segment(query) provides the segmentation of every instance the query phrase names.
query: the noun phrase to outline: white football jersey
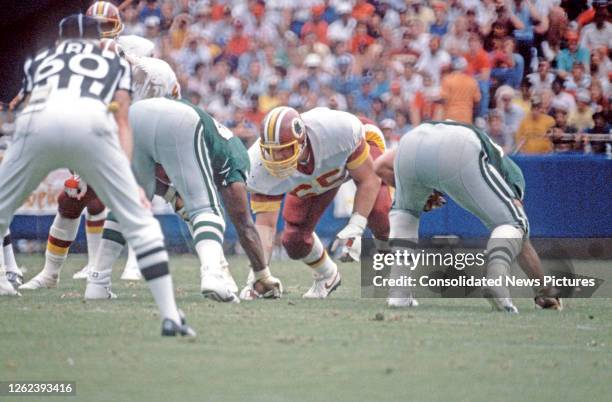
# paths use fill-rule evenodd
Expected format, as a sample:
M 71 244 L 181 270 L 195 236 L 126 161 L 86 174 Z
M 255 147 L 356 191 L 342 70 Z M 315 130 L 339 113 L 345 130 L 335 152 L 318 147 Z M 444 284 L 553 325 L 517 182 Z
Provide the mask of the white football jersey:
M 133 85 L 132 89 L 133 93 L 133 101 L 157 97 L 171 96 L 177 99 L 180 94 L 179 87 L 176 75 L 168 63 L 160 59 L 149 57 L 129 57 L 132 69 L 132 73 Z
M 360 146 L 365 140 L 365 131 L 364 126 L 356 116 L 345 112 L 319 107 L 301 114 L 307 129 L 307 135 L 314 157 L 314 171 L 308 175 L 296 170 L 292 175 L 286 178 L 279 178 L 270 174 L 263 165 L 260 152 L 259 139 L 249 148 L 251 169 L 247 184 L 249 191 L 260 194 L 274 196 L 291 193 L 301 198 L 321 194 L 342 184 L 348 178 L 347 165 L 348 159 Z

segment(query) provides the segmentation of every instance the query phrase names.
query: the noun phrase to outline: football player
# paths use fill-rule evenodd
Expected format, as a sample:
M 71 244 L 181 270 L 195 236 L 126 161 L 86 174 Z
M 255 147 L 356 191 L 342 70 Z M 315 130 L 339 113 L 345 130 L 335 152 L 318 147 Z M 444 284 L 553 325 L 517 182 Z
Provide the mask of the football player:
M 18 266 L 16 261 L 12 243 L 12 238 L 9 230 L 3 238 L 3 246 L 4 260 L 6 272 L 6 276 L 8 280 L 13 286 L 13 287 L 18 288 L 23 282 L 23 272 Z
M 5 233 L 14 212 L 51 170 L 64 167 L 78 171 L 86 181 L 94 185 L 100 198 L 116 215 L 129 242 L 136 252 L 140 269 L 147 282 L 160 310 L 163 336 L 195 336 L 195 332 L 185 324 L 181 312 L 177 309 L 168 263 L 168 258 L 161 229 L 130 169 L 130 160 L 132 156 L 132 134 L 128 119 L 128 109 L 131 102 L 131 76 L 129 63 L 117 54 L 103 47 L 99 41 L 100 23 L 94 19 L 78 13 L 65 18 L 60 24 L 59 40 L 56 45 L 43 50 L 25 62 L 23 92 L 30 100 L 17 119 L 14 138 L 0 167 L 0 233 Z M 0 252 L 0 267 L 4 258 Z
M 86 233 L 88 262 L 85 267 L 73 275 L 73 279 L 86 279 L 90 268 L 94 265 L 97 251 L 102 240 L 102 233 L 107 211 L 93 189 L 84 182 L 79 175 L 73 175 L 65 181 L 65 189 L 58 197 L 58 212 L 50 229 L 45 256 L 45 263 L 41 272 L 32 278 L 19 289 L 32 290 L 57 287 L 59 280 L 59 274 L 68 254 L 69 248 L 76 238 L 82 214 L 85 209 L 86 215 L 85 229 Z M 154 46 L 151 41 L 133 35 L 119 36 L 123 29 L 123 25 L 118 8 L 109 2 L 103 1 L 97 1 L 88 8 L 86 15 L 99 21 L 102 27 L 101 37 L 109 47 L 119 43 L 118 51 L 123 52 L 133 66 L 135 59 L 152 55 Z M 125 280 L 137 280 L 141 277 L 133 250 L 128 247 L 128 258 L 121 278 Z M 137 99 L 141 94 L 134 93 L 133 98 Z
M 389 216 L 391 226 L 390 237 L 392 243 L 397 241 L 397 247 L 415 247 L 418 240 L 419 217 L 430 201 L 432 191 L 441 191 L 477 217 L 492 231 L 487 246 L 487 277 L 494 278 L 508 275 L 512 262 L 517 258 L 530 277 L 543 277 L 539 259 L 528 239 L 529 223 L 522 204 L 525 184 L 521 170 L 485 132 L 469 125 L 448 121 L 422 123 L 401 138 L 398 148 L 387 152 L 375 162 L 376 171 L 384 182 L 396 188 L 394 204 Z M 485 295 L 496 310 L 518 313 L 511 299 L 509 291 L 505 286 L 484 288 Z M 418 305 L 405 288 L 395 287 L 390 290 L 388 302 L 389 307 L 402 307 Z M 544 308 L 560 308 L 559 299 L 538 295 L 535 303 Z M 402 274 L 400 266 L 393 266 L 391 277 L 398 277 Z
M 234 303 L 240 300 L 228 285 L 223 275 L 221 264 L 223 257 L 222 247 L 225 225 L 221 198 L 237 230 L 241 243 L 249 258 L 255 273 L 257 296 L 279 298 L 282 291 L 281 282 L 271 274 L 265 263 L 261 243 L 250 214 L 245 183 L 249 167 L 248 154 L 241 141 L 229 130 L 205 112 L 188 102 L 166 98 L 152 98 L 133 103 L 129 115 L 134 134 L 134 157 L 132 167 L 138 181 L 144 188 L 149 200 L 157 192 L 179 209 L 190 225 L 195 248 L 201 263 L 201 290 L 203 295 L 217 301 Z M 113 298 L 110 279 L 113 260 L 117 258 L 125 242 L 121 235 L 120 228 L 111 216 L 107 221 L 108 234 L 107 241 L 100 250 L 109 249 L 97 261 L 89 276 L 85 299 L 100 299 Z
M 362 235 L 367 225 L 371 229 L 378 249 L 385 249 L 389 233 L 388 213 L 391 202 L 389 188 L 381 183 L 373 168 L 373 159 L 384 152 L 384 139 L 379 129 L 371 124 L 364 124 L 355 115 L 326 108 L 316 108 L 301 114 L 291 107 L 281 106 L 271 110 L 264 119 L 264 126 L 259 138 L 249 151 L 251 170 L 247 183 L 251 193 L 251 207 L 256 216 L 256 226 L 262 239 L 267 259 L 271 256 L 281 202 L 284 198 L 283 216 L 285 225 L 282 235 L 282 243 L 290 258 L 300 260 L 312 268 L 314 279 L 312 287 L 304 294 L 303 298 L 325 298 L 341 284 L 341 276 L 335 263 L 329 256 L 314 230 L 316 225 L 344 181 L 353 179 L 357 187 L 352 215 L 346 227 L 339 232 L 332 248 L 341 250 L 341 259 L 345 261 L 359 261 Z M 252 281 L 248 280 L 246 290 Z

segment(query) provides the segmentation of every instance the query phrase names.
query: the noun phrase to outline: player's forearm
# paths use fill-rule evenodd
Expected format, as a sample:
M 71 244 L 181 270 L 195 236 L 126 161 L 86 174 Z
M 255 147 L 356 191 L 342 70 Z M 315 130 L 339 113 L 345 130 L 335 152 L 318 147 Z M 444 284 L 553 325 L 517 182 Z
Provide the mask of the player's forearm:
M 237 231 L 240 243 L 244 249 L 255 272 L 263 271 L 267 265 L 267 261 L 260 236 L 254 224 L 248 204 L 247 192 L 244 183 L 239 182 L 235 182 L 226 187 L 221 190 L 226 209 Z
M 366 179 L 355 184 L 357 188 L 354 203 L 353 213 L 357 213 L 364 217 L 368 217 L 373 207 L 377 197 L 381 183 L 380 179 L 372 170 L 372 174 Z
M 250 218 L 248 223 L 240 224 L 237 228 L 239 240 L 249 259 L 253 271 L 258 272 L 264 270 L 267 265 L 267 261 L 260 236 L 254 224 Z M 234 222 L 235 226 L 236 222 Z
M 276 234 L 276 225 L 278 216 L 278 212 L 262 212 L 256 214 L 255 227 L 260 237 L 266 263 L 270 261 L 274 245 L 274 241 Z

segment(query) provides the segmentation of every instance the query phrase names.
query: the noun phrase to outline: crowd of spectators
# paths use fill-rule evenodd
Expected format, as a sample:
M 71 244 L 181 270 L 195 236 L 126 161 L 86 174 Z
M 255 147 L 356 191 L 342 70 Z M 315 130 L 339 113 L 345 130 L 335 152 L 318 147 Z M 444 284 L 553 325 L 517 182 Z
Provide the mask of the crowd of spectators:
M 591 133 L 610 133 L 610 118 L 612 26 L 608 0 L 379 0 L 375 1 L 353 0 L 143 0 L 123 10 L 124 33 L 141 35 L 155 42 L 157 54 L 173 66 L 178 75 L 184 97 L 201 106 L 240 136 L 247 145 L 254 141 L 266 112 L 277 105 L 288 105 L 302 111 L 319 106 L 326 106 L 369 117 L 380 125 L 391 145 L 412 127 L 425 120 L 450 118 L 486 129 L 507 152 L 541 153 L 555 151 L 605 151 L 606 142 L 594 142 Z

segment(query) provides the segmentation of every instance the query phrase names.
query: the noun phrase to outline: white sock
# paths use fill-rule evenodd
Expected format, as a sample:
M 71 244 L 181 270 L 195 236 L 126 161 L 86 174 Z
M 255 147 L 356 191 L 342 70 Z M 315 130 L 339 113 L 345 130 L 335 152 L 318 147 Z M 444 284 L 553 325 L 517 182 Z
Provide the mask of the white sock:
M 220 262 L 223 255 L 222 243 L 224 235 L 225 223 L 221 217 L 211 213 L 200 213 L 193 217 L 191 221 L 193 229 L 193 236 L 196 252 L 200 260 L 202 269 L 207 269 L 220 270 Z
M 174 295 L 174 292 L 171 275 L 165 275 L 148 281 L 149 288 L 159 308 L 162 319 L 168 318 L 180 324 L 180 318 Z
M 90 266 L 94 265 L 98 249 L 101 241 L 104 222 L 106 215 L 106 210 L 101 213 L 95 215 L 91 215 L 87 211 L 86 220 L 86 236 L 87 242 L 88 264 Z
M 76 237 L 80 221 L 80 217 L 76 219 L 69 219 L 57 214 L 50 229 L 45 257 L 45 264 L 42 272 L 51 277 L 57 277 L 67 257 L 69 247 Z
M 223 250 L 221 244 L 214 240 L 203 240 L 198 242 L 195 246 L 201 265 L 203 269 L 209 269 L 217 271 L 220 271 L 221 265 L 221 259 L 223 255 Z
M 88 280 L 97 283 L 101 283 L 110 284 L 111 275 L 114 262 L 119 258 L 124 247 L 124 245 L 107 239 L 101 239 L 97 255 L 94 263 L 90 270 Z
M 329 256 L 315 232 L 312 234 L 314 239 L 312 248 L 308 255 L 301 259 L 302 261 L 311 267 L 316 274 L 326 278 L 332 275 L 334 275 L 337 270 L 337 266 Z
M 414 252 L 414 248 L 417 247 L 419 226 L 420 220 L 406 210 L 391 210 L 389 215 L 390 225 L 390 247 L 392 251 L 406 251 L 410 253 Z M 411 296 L 410 288 L 401 286 L 393 286 L 389 288 L 389 298 L 407 298 Z M 404 276 L 410 276 L 411 271 L 404 266 L 397 265 L 393 265 L 390 270 L 389 279 L 398 279 Z

